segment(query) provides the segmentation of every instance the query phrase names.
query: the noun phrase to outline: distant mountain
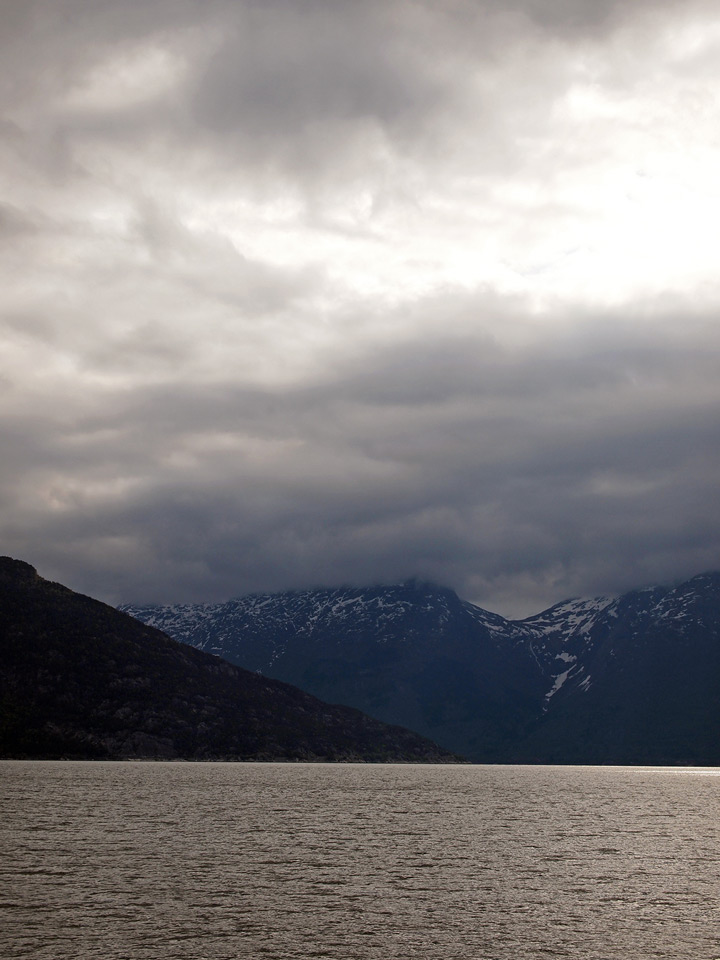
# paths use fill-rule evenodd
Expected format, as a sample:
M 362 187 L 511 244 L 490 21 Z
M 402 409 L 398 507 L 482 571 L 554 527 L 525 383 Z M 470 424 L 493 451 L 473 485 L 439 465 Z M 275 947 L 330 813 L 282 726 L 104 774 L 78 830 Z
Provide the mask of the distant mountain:
M 511 621 L 461 600 L 452 591 L 416 581 L 388 587 L 307 591 L 244 597 L 221 604 L 122 608 L 182 641 L 216 653 L 247 668 L 290 682 L 324 699 L 350 704 L 386 721 L 409 727 L 477 761 L 720 764 L 720 574 L 710 573 L 676 586 L 636 591 L 617 598 L 571 599 L 524 621 Z
M 707 573 L 672 588 L 658 587 L 629 593 L 613 600 L 562 604 L 522 623 L 532 634 L 530 645 L 545 667 L 562 663 L 562 670 L 554 679 L 542 718 L 516 753 L 520 760 L 540 755 L 549 762 L 607 762 L 720 764 L 720 573 Z
M 413 733 L 372 719 L 351 708 L 331 706 L 285 683 L 262 677 L 180 643 L 110 607 L 41 578 L 28 563 L 0 557 L 0 757 L 252 759 L 275 760 L 351 760 L 437 762 L 455 758 Z

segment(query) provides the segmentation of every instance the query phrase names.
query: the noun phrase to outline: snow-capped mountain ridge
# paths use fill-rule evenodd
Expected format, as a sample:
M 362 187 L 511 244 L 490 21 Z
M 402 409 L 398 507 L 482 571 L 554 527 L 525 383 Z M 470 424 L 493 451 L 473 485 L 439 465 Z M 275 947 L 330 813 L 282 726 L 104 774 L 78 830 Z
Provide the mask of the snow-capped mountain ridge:
M 456 606 L 461 604 L 455 594 L 429 585 L 420 585 L 410 582 L 387 587 L 367 588 L 343 588 L 297 591 L 273 594 L 253 594 L 216 604 L 179 604 L 160 607 L 137 607 L 128 603 L 119 609 L 184 641 L 205 649 L 212 633 L 213 644 L 229 639 L 245 626 L 271 628 L 281 634 L 288 632 L 310 638 L 330 625 L 350 629 L 351 634 L 357 631 L 359 625 L 373 624 L 378 642 L 383 642 L 384 628 L 407 621 L 409 616 L 423 616 L 440 625 L 450 620 L 450 597 Z M 482 617 L 503 619 L 475 608 Z M 344 628 L 337 638 L 349 635 Z
M 303 687 L 326 701 L 348 703 L 382 719 L 416 729 L 456 751 L 478 758 L 504 758 L 503 744 L 535 743 L 542 731 L 554 730 L 564 717 L 585 716 L 621 696 L 627 699 L 605 718 L 621 742 L 619 719 L 629 709 L 628 723 L 639 724 L 630 703 L 641 695 L 650 704 L 673 701 L 683 675 L 705 685 L 720 648 L 720 574 L 710 573 L 672 587 L 653 587 L 619 596 L 566 600 L 523 620 L 510 620 L 458 598 L 454 591 L 418 581 L 366 588 L 348 587 L 240 597 L 223 604 L 178 605 L 166 607 L 122 607 L 127 612 L 185 642 L 249 668 Z M 585 738 L 600 743 L 601 733 L 588 718 Z M 576 735 L 558 727 L 555 737 Z M 718 698 L 720 694 L 720 661 L 718 657 Z

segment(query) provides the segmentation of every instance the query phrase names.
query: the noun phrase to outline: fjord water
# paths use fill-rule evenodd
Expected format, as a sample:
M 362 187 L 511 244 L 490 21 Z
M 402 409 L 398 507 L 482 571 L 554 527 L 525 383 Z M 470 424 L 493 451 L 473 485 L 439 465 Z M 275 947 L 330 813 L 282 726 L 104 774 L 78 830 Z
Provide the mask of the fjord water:
M 493 960 L 551 957 L 638 960 L 652 958 L 703 960 L 720 956 L 720 770 L 574 767 L 52 762 L 0 762 L 0 844 L 3 882 L 0 888 L 0 954 L 3 958 L 137 960 L 234 960 L 238 958 Z

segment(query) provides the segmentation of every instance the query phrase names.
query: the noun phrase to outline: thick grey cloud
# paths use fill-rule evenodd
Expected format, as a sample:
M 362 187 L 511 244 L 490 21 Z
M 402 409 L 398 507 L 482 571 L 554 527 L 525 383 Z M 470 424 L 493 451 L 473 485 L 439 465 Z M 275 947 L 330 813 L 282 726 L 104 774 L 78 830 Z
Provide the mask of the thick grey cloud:
M 220 597 L 247 590 L 396 578 L 415 574 L 451 583 L 466 595 L 511 601 L 520 581 L 528 610 L 554 589 L 576 592 L 622 589 L 631 582 L 678 576 L 712 564 L 720 543 L 720 518 L 715 493 L 720 475 L 720 393 L 716 386 L 718 342 L 679 346 L 673 354 L 657 351 L 655 336 L 621 341 L 610 316 L 594 318 L 595 340 L 585 344 L 559 339 L 528 351 L 504 351 L 484 338 L 397 343 L 345 362 L 315 383 L 274 389 L 241 387 L 231 382 L 192 387 L 170 384 L 152 389 L 112 392 L 92 415 L 79 410 L 70 422 L 48 414 L 44 424 L 19 420 L 9 435 L 2 488 L 14 515 L 5 532 L 20 554 L 37 551 L 35 525 L 43 530 L 42 558 L 54 568 L 66 568 L 112 598 Z M 658 317 L 658 326 L 672 330 L 683 318 Z
M 614 591 L 719 566 L 720 295 L 714 261 L 718 216 L 716 119 L 720 98 L 718 6 L 714 3 L 454 2 L 290 2 L 38 0 L 0 3 L 4 73 L 0 89 L 0 491 L 2 551 L 32 561 L 46 574 L 111 601 L 217 599 L 248 591 L 421 576 L 437 580 L 500 612 L 528 613 L 570 594 Z

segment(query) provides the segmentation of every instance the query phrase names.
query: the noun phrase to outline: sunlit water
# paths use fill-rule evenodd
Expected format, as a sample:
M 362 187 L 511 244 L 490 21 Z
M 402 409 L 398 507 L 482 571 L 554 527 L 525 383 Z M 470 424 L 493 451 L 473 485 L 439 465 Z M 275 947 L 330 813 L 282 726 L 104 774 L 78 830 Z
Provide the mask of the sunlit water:
M 636 960 L 655 958 L 703 960 L 720 957 L 720 770 L 556 767 L 140 763 L 6 762 L 0 764 L 0 957 L 130 960 L 272 958 L 475 960 L 558 957 Z

